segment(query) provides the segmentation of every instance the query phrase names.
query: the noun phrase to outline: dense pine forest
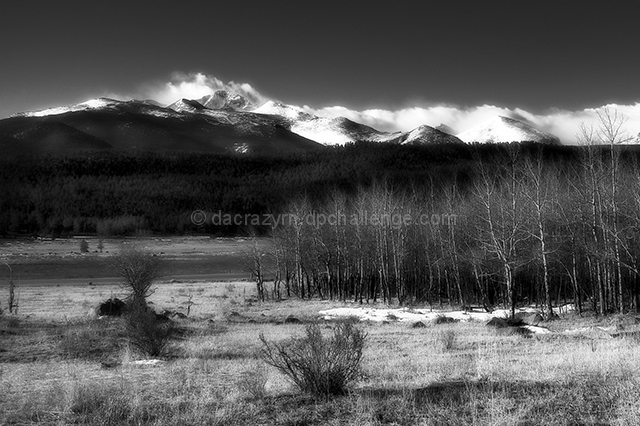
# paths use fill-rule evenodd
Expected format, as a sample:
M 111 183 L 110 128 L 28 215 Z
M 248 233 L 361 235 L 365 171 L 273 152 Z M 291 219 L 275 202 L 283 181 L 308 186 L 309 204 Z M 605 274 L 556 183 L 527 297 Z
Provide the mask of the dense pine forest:
M 260 281 L 265 274 L 276 277 L 275 296 L 321 297 L 355 301 L 471 305 L 494 307 L 536 303 L 552 315 L 555 304 L 566 302 L 602 314 L 640 309 L 640 153 L 636 148 L 587 140 L 583 146 L 568 147 L 533 144 L 404 146 L 364 142 L 320 150 L 316 153 L 279 156 L 223 155 L 185 153 L 109 152 L 3 160 L 0 169 L 0 236 L 28 235 L 54 237 L 83 234 L 110 235 L 207 234 L 224 236 L 265 235 L 272 244 L 256 246 L 254 274 Z M 213 223 L 214 214 L 276 216 L 277 223 Z M 195 209 L 208 213 L 204 223 L 193 223 L 192 213 Z
M 261 214 L 282 212 L 290 201 L 306 195 L 321 201 L 330 191 L 339 190 L 352 195 L 359 187 L 369 187 L 375 182 L 385 181 L 399 188 L 420 187 L 431 180 L 468 180 L 473 150 L 465 146 L 407 147 L 363 142 L 340 148 L 325 148 L 315 153 L 286 156 L 259 156 L 188 153 L 111 152 L 89 153 L 63 157 L 49 156 L 0 161 L 0 235 L 31 235 L 62 236 L 74 234 L 125 235 L 207 233 L 217 235 L 236 235 L 249 232 L 244 226 L 213 225 L 210 221 L 198 227 L 192 223 L 190 216 L 193 210 L 234 214 Z M 257 231 L 263 233 L 271 227 L 259 226 Z M 487 147 L 492 152 L 497 148 Z

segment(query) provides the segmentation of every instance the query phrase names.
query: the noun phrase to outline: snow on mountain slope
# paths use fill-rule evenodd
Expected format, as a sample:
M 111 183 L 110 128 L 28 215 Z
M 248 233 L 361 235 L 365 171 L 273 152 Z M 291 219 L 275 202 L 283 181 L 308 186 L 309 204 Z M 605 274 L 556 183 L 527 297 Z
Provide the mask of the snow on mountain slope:
M 426 125 L 422 125 L 411 131 L 404 133 L 398 138 L 398 142 L 403 145 L 412 144 L 431 144 L 454 143 L 464 143 L 457 137 Z
M 179 151 L 208 152 L 264 153 L 309 151 L 317 149 L 320 144 L 289 131 L 287 120 L 281 117 L 228 109 L 212 110 L 195 101 L 183 99 L 172 104 L 173 109 L 157 106 L 148 101 L 121 101 L 103 98 L 99 98 L 75 105 L 20 114 L 0 120 L 0 144 L 13 154 L 49 152 L 67 153 L 83 150 L 112 149 L 172 150 Z
M 278 115 L 292 121 L 306 121 L 316 119 L 319 117 L 308 113 L 301 108 L 295 106 L 282 104 L 281 102 L 269 101 L 252 111 L 255 113 L 273 115 Z
M 488 121 L 456 135 L 458 138 L 467 143 L 503 143 L 531 141 L 540 143 L 559 144 L 560 142 L 558 138 L 552 134 L 541 131 L 528 124 L 518 120 L 502 116 L 498 116 Z
M 319 117 L 306 112 L 301 108 L 272 101 L 268 101 L 252 112 L 260 114 L 279 116 L 286 120 L 292 132 L 325 145 L 341 145 L 357 141 L 386 141 L 398 135 L 382 132 L 367 126 L 342 117 L 330 118 Z
M 13 115 L 16 117 L 42 117 L 52 115 L 58 115 L 70 112 L 84 111 L 94 109 L 114 107 L 122 101 L 106 98 L 95 98 L 79 104 L 68 106 L 56 107 L 35 111 L 24 112 Z
M 138 100 L 123 101 L 107 98 L 95 98 L 78 104 L 66 106 L 50 108 L 37 111 L 24 112 L 13 115 L 12 117 L 44 117 L 60 115 L 70 113 L 90 111 L 103 111 L 134 110 L 139 113 L 165 118 L 176 116 L 175 112 L 160 106 L 154 101 L 150 100 L 136 101 Z

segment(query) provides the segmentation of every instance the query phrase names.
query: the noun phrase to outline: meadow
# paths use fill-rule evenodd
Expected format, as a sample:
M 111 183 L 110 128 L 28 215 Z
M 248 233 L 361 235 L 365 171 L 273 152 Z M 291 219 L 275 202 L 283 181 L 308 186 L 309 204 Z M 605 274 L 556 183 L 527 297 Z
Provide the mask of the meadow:
M 301 393 L 287 378 L 260 358 L 260 335 L 275 343 L 303 334 L 308 324 L 319 324 L 325 333 L 330 333 L 334 323 L 318 313 L 331 308 L 363 308 L 358 304 L 321 300 L 302 301 L 295 299 L 258 301 L 253 282 L 161 279 L 149 300 L 156 311 L 181 312 L 172 320 L 178 331 L 165 354 L 153 360 L 130 345 L 121 318 L 99 318 L 91 314 L 98 303 L 112 296 L 123 297 L 125 290 L 116 283 L 64 283 L 64 277 L 55 285 L 21 283 L 19 313 L 0 316 L 0 424 L 177 425 L 540 425 L 640 425 L 640 340 L 636 336 L 636 318 L 630 315 L 595 316 L 566 313 L 558 320 L 542 323 L 551 334 L 522 336 L 486 326 L 484 320 L 441 324 L 436 321 L 424 321 L 425 327 L 414 327 L 415 322 L 393 319 L 358 323 L 367 334 L 363 360 L 363 374 L 346 395 L 323 398 Z M 0 288 L 1 305 L 6 308 L 6 286 Z M 614 338 L 615 332 L 625 332 L 624 337 Z M 388 308 L 380 304 L 365 309 Z

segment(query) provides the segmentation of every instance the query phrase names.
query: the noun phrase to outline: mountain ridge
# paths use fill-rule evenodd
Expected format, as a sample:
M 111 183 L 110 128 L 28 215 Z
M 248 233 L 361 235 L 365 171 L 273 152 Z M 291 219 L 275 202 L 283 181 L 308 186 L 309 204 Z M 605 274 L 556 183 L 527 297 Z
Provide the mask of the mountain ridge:
M 559 139 L 524 122 L 510 117 L 498 116 L 456 135 L 445 132 L 453 130 L 443 122 L 436 128 L 423 124 L 409 131 L 385 132 L 343 117 L 320 117 L 303 108 L 270 100 L 257 107 L 242 95 L 224 90 L 219 90 L 198 99 L 179 99 L 164 107 L 152 99 L 138 100 L 118 100 L 104 97 L 92 99 L 78 104 L 20 113 L 0 121 L 0 138 L 4 148 L 11 147 L 19 151 L 29 145 L 28 151 L 37 150 L 37 143 L 27 143 L 22 135 L 32 135 L 31 140 L 52 146 L 42 148 L 45 152 L 56 146 L 63 151 L 78 149 L 166 149 L 210 152 L 215 151 L 244 153 L 269 151 L 273 152 L 307 150 L 322 146 L 341 145 L 360 141 L 406 145 L 415 144 L 503 143 L 532 141 L 542 143 L 560 144 Z M 65 134 L 70 143 L 62 143 Z M 37 129 L 28 133 L 29 125 Z M 51 136 L 44 135 L 49 129 Z

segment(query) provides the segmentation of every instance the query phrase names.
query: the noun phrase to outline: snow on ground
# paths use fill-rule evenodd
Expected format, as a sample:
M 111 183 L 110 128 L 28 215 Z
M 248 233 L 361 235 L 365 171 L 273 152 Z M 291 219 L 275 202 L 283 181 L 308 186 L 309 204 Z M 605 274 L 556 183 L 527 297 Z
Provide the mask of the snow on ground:
M 353 317 L 357 318 L 361 321 L 369 321 L 376 322 L 391 321 L 408 322 L 431 321 L 435 320 L 438 316 L 444 316 L 461 321 L 471 321 L 486 322 L 495 317 L 502 318 L 507 318 L 511 312 L 507 309 L 495 310 L 490 313 L 478 311 L 435 311 L 427 309 L 391 308 L 386 309 L 382 308 L 350 308 L 344 307 L 324 310 L 318 313 L 326 320 L 333 320 L 338 318 Z M 544 327 L 540 327 L 527 325 L 523 327 L 536 334 L 548 334 L 552 332 Z M 540 311 L 534 308 L 521 308 L 516 312 L 539 313 Z M 569 310 L 566 306 L 565 310 Z
M 387 309 L 371 308 L 335 308 L 318 312 L 327 320 L 335 319 L 341 317 L 355 317 L 362 321 L 369 321 L 378 322 L 391 320 L 403 322 L 431 321 L 440 316 L 444 316 L 462 321 L 488 321 L 494 317 L 507 318 L 509 315 L 509 310 L 504 309 L 500 310 L 495 310 L 491 313 L 476 311 L 434 311 L 427 309 L 391 308 Z M 524 308 L 516 310 L 518 312 L 540 312 L 534 308 Z

